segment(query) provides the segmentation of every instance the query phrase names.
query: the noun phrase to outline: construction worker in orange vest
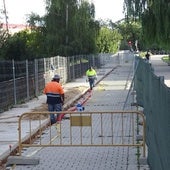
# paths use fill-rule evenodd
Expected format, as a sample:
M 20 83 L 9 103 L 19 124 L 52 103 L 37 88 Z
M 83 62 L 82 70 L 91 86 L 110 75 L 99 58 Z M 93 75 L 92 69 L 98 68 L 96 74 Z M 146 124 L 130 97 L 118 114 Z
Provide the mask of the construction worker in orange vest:
M 55 75 L 52 80 L 51 82 L 47 83 L 45 87 L 43 93 L 44 91 L 44 95 L 45 93 L 47 97 L 48 111 L 50 112 L 57 111 L 55 112 L 62 111 L 62 107 L 64 103 L 64 92 L 63 88 L 59 82 L 60 81 L 60 77 L 59 75 Z M 58 113 L 56 117 L 55 114 L 50 114 L 51 125 L 52 124 L 56 123 L 56 121 L 59 116 L 59 115 Z

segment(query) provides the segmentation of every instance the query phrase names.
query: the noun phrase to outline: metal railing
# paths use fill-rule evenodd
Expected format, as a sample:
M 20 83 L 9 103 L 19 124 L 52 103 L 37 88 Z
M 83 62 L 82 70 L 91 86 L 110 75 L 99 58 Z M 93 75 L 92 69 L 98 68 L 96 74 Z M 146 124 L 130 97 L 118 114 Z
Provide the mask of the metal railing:
M 19 133 L 19 153 L 21 156 L 21 152 L 24 147 L 48 147 L 71 146 L 132 146 L 137 146 L 143 148 L 143 155 L 145 158 L 145 119 L 143 113 L 136 111 L 119 111 L 103 112 L 99 111 L 95 112 L 77 112 L 68 111 L 64 112 L 59 112 L 66 115 L 68 119 L 58 123 L 51 125 L 49 119 L 49 114 L 57 114 L 54 112 L 37 112 L 25 113 L 20 116 L 19 121 L 19 125 L 18 129 Z M 142 140 L 137 142 L 136 138 L 137 134 L 138 136 L 137 119 L 141 118 L 143 122 L 142 133 Z

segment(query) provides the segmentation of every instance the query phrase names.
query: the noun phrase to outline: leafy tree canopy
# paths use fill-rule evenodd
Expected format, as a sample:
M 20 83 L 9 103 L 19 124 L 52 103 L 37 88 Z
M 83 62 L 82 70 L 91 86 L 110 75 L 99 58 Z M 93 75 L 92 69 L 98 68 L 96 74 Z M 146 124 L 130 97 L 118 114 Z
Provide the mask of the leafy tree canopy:
M 139 19 L 141 21 L 142 25 L 143 36 L 145 41 L 145 45 L 150 46 L 150 48 L 153 44 L 157 44 L 160 47 L 165 49 L 169 49 L 170 39 L 170 12 L 170 4 L 169 0 L 141 0 L 124 0 L 126 15 L 127 15 L 127 19 L 130 18 L 134 18 L 132 19 L 137 20 Z
M 101 27 L 98 38 L 97 37 L 97 42 L 98 48 L 100 53 L 114 53 L 118 51 L 119 49 L 119 45 L 122 38 L 121 34 L 116 30 L 111 29 L 105 26 Z

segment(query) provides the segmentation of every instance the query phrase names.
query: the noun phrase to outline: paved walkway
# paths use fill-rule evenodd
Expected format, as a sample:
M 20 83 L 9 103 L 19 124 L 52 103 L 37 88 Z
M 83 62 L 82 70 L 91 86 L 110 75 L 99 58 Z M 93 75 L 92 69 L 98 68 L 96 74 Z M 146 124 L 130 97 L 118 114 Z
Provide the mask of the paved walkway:
M 170 66 L 167 66 L 169 65 L 161 60 L 161 58 L 165 55 L 153 55 L 155 56 L 151 56 L 151 63 L 154 69 L 154 73 L 158 76 L 164 76 L 164 82 L 169 88 L 170 86 Z
M 22 154 L 28 156 L 27 154 L 32 155 L 40 159 L 40 163 L 38 165 L 16 166 L 12 169 L 19 170 L 23 170 L 27 169 L 36 170 L 48 170 L 46 169 L 54 170 L 58 169 L 62 170 L 76 170 L 74 169 L 83 170 L 96 170 L 94 169 L 104 170 L 102 169 L 108 170 L 112 169 L 117 170 L 128 170 L 149 169 L 147 165 L 140 165 L 137 159 L 136 154 L 137 151 L 136 148 L 124 147 L 58 147 L 54 148 L 45 148 L 40 150 L 36 152 L 33 152 L 32 147 Z M 123 53 L 120 53 L 120 58 L 110 58 L 106 65 L 97 71 L 98 75 L 98 79 L 100 79 L 112 69 L 115 68 L 114 70 L 95 87 L 92 93 L 92 96 L 85 105 L 85 111 L 110 110 L 120 110 L 125 109 L 129 110 L 132 109 L 131 105 L 132 99 L 130 96 L 127 101 L 126 101 L 130 86 L 133 75 L 133 61 L 130 55 L 126 54 L 126 58 Z M 19 108 L 13 109 L 0 115 L 1 138 L 0 145 L 0 159 L 3 157 L 11 151 L 9 146 L 14 147 L 17 145 L 18 137 L 17 126 L 14 119 L 18 119 L 17 116 L 25 112 L 31 111 L 34 107 L 38 107 L 45 101 L 46 97 L 44 96 L 40 96 L 38 101 L 36 100 L 27 103 L 27 108 Z M 85 83 L 85 76 L 84 78 L 75 80 L 77 82 L 65 84 L 65 87 L 73 87 L 82 85 L 86 85 L 88 89 L 88 83 Z M 159 65 L 153 57 L 151 60 L 154 66 Z M 169 82 L 168 74 L 166 78 L 165 77 L 166 82 Z M 70 120 L 64 120 L 62 124 L 66 123 Z M 157 67 L 157 72 L 159 73 L 161 69 L 159 71 Z M 127 57 L 129 58 L 127 63 Z M 117 128 L 119 127 L 117 124 Z

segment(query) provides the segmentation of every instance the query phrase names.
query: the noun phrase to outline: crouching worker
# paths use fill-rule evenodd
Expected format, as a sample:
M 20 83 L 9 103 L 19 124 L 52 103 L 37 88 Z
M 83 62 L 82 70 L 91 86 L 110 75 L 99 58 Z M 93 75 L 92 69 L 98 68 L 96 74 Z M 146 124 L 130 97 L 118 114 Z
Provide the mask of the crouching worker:
M 55 112 L 55 111 L 57 112 L 62 111 L 62 107 L 64 103 L 64 92 L 63 88 L 59 82 L 60 81 L 60 77 L 59 75 L 55 75 L 52 80 L 51 82 L 47 83 L 45 87 L 43 93 L 44 91 L 44 95 L 45 93 L 47 97 L 48 111 L 51 112 Z M 59 114 L 55 115 L 56 114 L 50 114 L 51 125 L 52 124 L 56 123 L 56 121 L 59 116 Z

